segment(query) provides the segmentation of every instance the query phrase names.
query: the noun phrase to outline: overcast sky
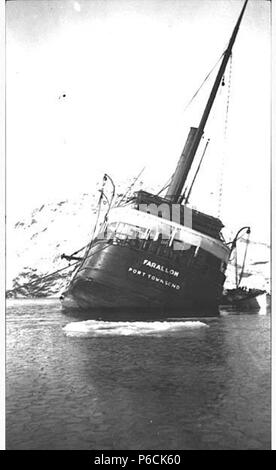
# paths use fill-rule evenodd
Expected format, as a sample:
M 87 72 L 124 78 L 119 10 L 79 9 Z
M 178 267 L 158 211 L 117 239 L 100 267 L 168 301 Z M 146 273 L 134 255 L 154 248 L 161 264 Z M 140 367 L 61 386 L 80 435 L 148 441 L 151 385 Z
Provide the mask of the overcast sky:
M 144 182 L 158 189 L 166 182 L 174 170 L 183 147 L 189 127 L 198 125 L 214 75 L 189 109 L 184 113 L 185 105 L 224 50 L 243 4 L 242 0 L 86 0 L 80 1 L 62 0 L 8 1 L 6 8 L 7 36 L 7 82 L 6 121 L 7 127 L 7 219 L 20 218 L 23 212 L 56 198 L 65 198 L 80 192 L 94 192 L 96 180 L 100 180 L 104 171 L 108 172 L 115 180 L 135 176 L 145 165 Z M 226 85 L 220 91 L 204 137 L 212 139 L 191 200 L 198 208 L 217 215 L 221 165 L 224 160 L 222 207 L 221 220 L 233 229 L 249 224 L 256 240 L 269 240 L 270 166 L 270 3 L 266 0 L 250 0 L 233 51 L 232 74 L 226 146 L 223 138 L 228 87 L 229 69 L 226 74 Z

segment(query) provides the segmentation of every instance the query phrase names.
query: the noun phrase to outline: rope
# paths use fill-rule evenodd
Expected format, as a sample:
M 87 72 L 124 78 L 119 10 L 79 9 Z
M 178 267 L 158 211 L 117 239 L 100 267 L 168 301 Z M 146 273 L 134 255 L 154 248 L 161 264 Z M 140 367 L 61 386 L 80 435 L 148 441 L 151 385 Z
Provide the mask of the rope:
M 235 240 L 237 241 L 244 238 L 244 235 L 243 235 L 239 236 L 239 237 L 232 240 L 224 244 L 228 245 L 232 244 Z M 255 242 L 250 242 L 253 243 Z
M 7 293 L 9 293 L 14 292 L 18 290 L 23 289 L 29 286 L 34 285 L 39 282 L 41 282 L 41 281 L 51 277 L 77 264 L 80 261 L 78 261 L 74 263 L 65 267 L 59 269 L 53 272 L 41 277 L 40 278 L 30 282 L 14 288 L 7 291 Z
M 53 272 L 32 281 L 16 287 L 12 289 L 7 290 L 7 294 L 23 289 L 36 284 L 61 272 L 69 268 L 78 264 L 80 268 L 81 267 L 85 258 L 86 253 L 88 253 L 94 239 L 95 234 L 98 223 L 101 206 L 101 202 L 104 195 L 104 187 L 108 177 L 112 181 L 113 187 L 113 192 L 111 202 L 114 196 L 115 191 L 115 187 L 113 182 L 109 176 L 105 174 L 103 179 L 103 183 L 102 188 L 100 191 L 100 195 L 98 203 L 98 211 L 95 225 L 94 226 L 92 237 L 90 242 L 70 255 L 72 257 L 87 248 L 87 250 L 83 257 L 82 261 L 77 261 L 65 267 L 59 269 Z M 35 293 L 42 289 L 40 286 L 35 292 Z M 102 250 L 103 249 L 96 251 L 93 255 Z M 109 207 L 110 210 L 110 204 Z
M 111 207 L 112 202 L 114 198 L 115 192 L 115 186 L 113 181 L 111 177 L 107 174 L 105 174 L 103 178 L 103 183 L 102 188 L 100 191 L 100 195 L 98 203 L 98 211 L 96 223 L 94 226 L 93 233 L 92 237 L 90 242 L 81 248 L 70 255 L 70 257 L 72 257 L 79 253 L 90 246 L 94 238 L 95 233 L 98 222 L 102 197 L 104 196 L 105 197 L 107 201 L 109 206 L 107 212 L 108 213 Z M 110 201 L 104 193 L 104 187 L 107 180 L 108 179 L 109 179 L 113 187 L 111 199 Z M 105 219 L 107 215 L 106 213 L 105 217 Z
M 229 70 L 228 87 L 227 96 L 226 111 L 224 129 L 224 149 L 223 153 L 221 166 L 220 175 L 219 179 L 220 179 L 218 194 L 218 213 L 217 215 L 219 219 L 221 215 L 222 203 L 223 194 L 224 174 L 224 169 L 226 157 L 225 147 L 227 138 L 228 124 L 229 113 L 230 99 L 231 86 L 232 70 L 232 55 L 231 53 L 230 60 Z
M 194 100 L 200 91 L 211 75 L 213 71 L 214 71 L 218 64 L 221 60 L 225 53 L 225 51 L 224 51 L 216 62 L 199 87 L 192 97 L 187 103 L 184 108 L 183 114 L 184 113 L 185 113 L 187 109 L 191 104 Z M 167 188 L 168 188 L 173 177 L 173 174 L 170 179 L 162 188 L 156 195 L 158 196 Z
M 247 257 L 247 253 L 249 244 L 249 240 L 250 234 L 248 234 L 248 238 L 247 236 L 245 251 L 243 261 L 242 267 L 239 278 L 238 286 L 240 285 L 244 272 L 246 257 Z
M 238 279 L 238 258 L 237 247 L 236 245 L 235 252 L 235 276 L 236 288 L 240 287 L 239 286 Z
M 76 270 L 74 277 L 76 276 L 76 275 L 82 267 L 87 255 L 88 254 L 94 240 L 95 236 L 96 230 L 98 223 L 101 210 L 101 204 L 104 193 L 104 187 L 106 183 L 106 182 L 108 178 L 111 182 L 113 186 L 113 193 L 112 197 L 111 202 L 105 215 L 105 219 L 110 209 L 110 206 L 115 193 L 115 186 L 112 179 L 108 176 L 110 175 L 105 174 L 103 178 L 103 181 L 102 188 L 100 191 L 100 195 L 98 203 L 98 210 L 96 220 L 93 231 L 92 235 L 91 240 L 86 246 L 86 250 L 80 263 Z
M 7 293 L 15 292 L 15 291 L 26 288 L 27 287 L 33 285 L 53 276 L 67 269 L 80 263 L 81 262 L 77 261 L 74 263 L 70 264 L 67 266 L 59 269 L 53 272 L 32 281 L 16 287 L 7 291 Z M 105 246 L 99 249 L 90 255 L 89 257 L 91 257 L 107 248 L 110 245 L 105 245 Z M 43 287 L 39 287 L 39 289 L 35 292 L 38 292 Z
M 87 243 L 86 245 L 81 248 L 70 255 L 70 257 L 73 257 L 74 256 L 85 249 L 88 245 Z
M 99 215 L 100 215 L 102 199 L 104 194 L 104 187 L 107 180 L 107 176 L 105 174 L 103 178 L 103 183 L 101 191 L 100 189 L 100 194 L 98 202 L 98 210 L 95 224 L 94 225 L 93 233 L 92 234 L 91 241 L 89 245 L 89 248 L 94 238 L 95 234 L 99 219 Z
M 137 181 L 144 171 L 146 167 L 143 167 L 141 171 L 139 173 L 134 179 L 133 181 L 127 189 L 125 193 L 124 193 L 120 199 L 116 204 L 116 207 L 118 207 L 123 201 L 126 197 L 127 195 L 131 190 Z
M 82 263 L 84 260 L 86 255 L 89 251 L 93 242 L 98 224 L 100 214 L 101 210 L 101 204 L 104 193 L 104 189 L 106 182 L 108 178 L 112 181 L 113 186 L 113 190 L 115 193 L 115 189 L 114 184 L 110 177 L 106 174 L 105 174 L 103 178 L 102 190 L 101 188 L 100 193 L 100 194 L 97 206 L 98 206 L 98 208 L 97 215 L 92 234 L 91 240 L 86 246 L 87 249 L 84 255 Z
M 210 141 L 210 137 L 207 141 L 204 149 L 200 160 L 196 171 L 189 189 L 187 196 L 185 197 L 185 193 L 184 192 L 183 199 L 185 198 L 185 203 L 186 204 L 188 204 L 189 200 L 192 190 L 194 184 L 200 169 L 202 163 Z
M 115 185 L 112 178 L 106 173 L 104 176 L 104 178 L 108 178 L 112 186 L 112 194 L 110 200 L 110 202 L 108 199 L 104 193 L 104 195 L 106 198 L 108 202 L 109 206 L 106 214 L 105 215 L 105 219 L 106 219 L 109 212 L 111 208 L 112 203 L 115 195 L 116 190 Z
M 225 50 L 222 55 L 219 58 L 213 67 L 204 79 L 200 86 L 192 97 L 189 101 L 184 108 L 184 113 L 196 97 L 200 91 L 203 86 L 206 82 L 224 55 L 225 54 Z
M 164 190 L 168 188 L 172 180 L 173 176 L 171 176 L 171 177 L 159 191 L 156 195 L 157 196 L 159 196 Z

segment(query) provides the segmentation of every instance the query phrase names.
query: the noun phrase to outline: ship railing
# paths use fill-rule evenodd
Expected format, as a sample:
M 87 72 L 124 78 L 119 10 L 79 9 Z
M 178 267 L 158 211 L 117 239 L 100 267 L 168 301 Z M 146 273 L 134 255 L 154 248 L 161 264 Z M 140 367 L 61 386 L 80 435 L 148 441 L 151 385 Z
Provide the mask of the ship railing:
M 120 224 L 126 227 L 136 227 L 140 232 L 139 238 L 146 238 L 148 233 L 152 234 L 153 239 L 157 240 L 161 234 L 163 239 L 167 240 L 171 247 L 175 240 L 180 244 L 182 244 L 184 250 L 190 246 L 200 247 L 222 260 L 228 262 L 230 251 L 228 246 L 224 243 L 207 235 L 185 226 L 181 226 L 177 223 L 159 218 L 157 223 L 155 215 L 140 212 L 133 209 L 120 209 L 113 209 L 110 213 L 108 223 L 114 224 L 114 232 L 121 231 L 124 233 L 126 230 L 119 230 Z M 141 231 L 143 231 L 142 237 L 141 235 Z

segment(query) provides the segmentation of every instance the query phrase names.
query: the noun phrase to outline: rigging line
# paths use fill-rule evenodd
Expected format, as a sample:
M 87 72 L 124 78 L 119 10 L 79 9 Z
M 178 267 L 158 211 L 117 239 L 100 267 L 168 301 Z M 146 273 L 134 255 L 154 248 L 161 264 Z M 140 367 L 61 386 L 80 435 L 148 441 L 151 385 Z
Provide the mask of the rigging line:
M 71 257 L 74 256 L 85 249 L 90 244 L 87 244 L 81 248 L 70 255 Z
M 111 179 L 107 174 L 104 174 L 102 188 L 100 191 L 100 194 L 98 202 L 98 210 L 93 232 L 90 242 L 85 246 L 80 249 L 71 255 L 72 256 L 73 256 L 81 251 L 86 248 L 86 250 L 81 261 L 77 261 L 71 265 L 70 265 L 66 267 L 62 269 L 64 269 L 68 268 L 70 266 L 74 266 L 75 264 L 79 264 L 79 266 L 76 266 L 75 271 L 75 276 L 83 264 L 84 261 L 88 252 L 89 252 L 91 246 L 94 239 L 95 234 L 99 219 L 99 217 L 101 209 L 101 204 L 104 193 L 104 189 L 106 182 L 108 178 L 112 181 L 113 187 L 115 187 L 112 180 Z
M 240 287 L 239 286 L 238 279 L 238 259 L 237 248 L 236 246 L 235 253 L 235 274 L 236 288 Z
M 173 174 L 170 178 L 165 184 L 159 191 L 156 195 L 157 196 L 158 196 L 167 188 L 168 188 L 173 177 Z
M 183 114 L 185 112 L 192 102 L 196 97 L 205 83 L 208 79 L 224 55 L 226 51 L 225 49 L 224 51 L 219 58 L 213 67 L 207 75 L 203 81 L 198 89 L 189 101 L 184 108 Z M 173 177 L 173 174 L 170 179 L 160 191 L 156 194 L 157 196 L 161 194 L 163 190 L 165 190 L 169 185 Z
M 237 238 L 225 243 L 227 245 L 228 245 L 232 244 L 235 239 L 237 241 L 243 239 L 244 237 L 244 235 L 242 235 Z M 255 242 L 250 242 L 253 243 Z
M 104 189 L 108 176 L 107 174 L 104 174 L 102 187 L 100 191 L 100 194 L 97 206 L 98 206 L 98 209 L 95 223 L 94 224 L 94 228 L 92 234 L 91 240 L 89 244 L 88 245 L 87 251 L 84 255 L 84 257 L 89 250 L 94 239 L 98 224 L 101 210 L 102 201 L 104 194 Z
M 43 280 L 53 276 L 60 272 L 73 266 L 80 262 L 78 261 L 75 262 L 65 267 L 59 269 L 53 272 L 34 280 L 30 282 L 14 288 L 7 290 L 7 293 L 10 293 L 26 287 L 31 285 L 35 285 L 37 283 L 42 281 Z
M 110 200 L 108 209 L 105 215 L 105 219 L 106 219 L 109 212 L 111 208 L 113 201 L 115 195 L 116 189 L 113 179 L 106 173 L 105 172 L 104 178 L 108 178 L 112 186 L 112 193 L 111 198 Z M 104 195 L 106 198 L 105 194 Z
M 192 102 L 196 97 L 200 91 L 203 86 L 209 78 L 212 73 L 217 66 L 219 62 L 220 62 L 225 53 L 225 50 L 222 55 L 219 58 L 211 70 L 207 75 L 203 81 L 200 86 L 192 97 L 186 105 L 183 112 L 185 113 L 185 112 Z
M 142 174 L 144 171 L 146 167 L 143 167 L 141 171 L 139 173 L 135 178 L 134 180 L 127 189 L 125 193 L 122 196 L 120 200 L 116 203 L 116 207 L 118 207 L 121 203 L 132 188 L 136 182 Z
M 112 196 L 110 202 L 109 200 L 103 191 L 104 185 L 106 183 L 103 183 L 102 190 L 100 190 L 101 193 L 100 198 L 97 205 L 99 205 L 102 197 L 103 196 L 105 197 L 109 205 L 108 211 L 109 211 L 114 197 L 115 191 L 115 186 L 113 182 L 113 181 L 109 175 L 105 174 L 104 177 L 104 182 L 105 182 L 107 178 L 111 181 L 113 188 Z M 85 249 L 90 245 L 91 241 L 89 241 L 89 243 L 85 245 L 81 248 L 71 254 L 70 257 L 72 257 L 79 253 Z
M 183 114 L 185 112 L 192 102 L 196 97 L 205 83 L 208 79 L 224 55 L 226 51 L 225 49 L 224 51 L 219 58 L 213 67 L 207 75 L 203 81 L 198 89 L 189 101 L 184 108 Z M 160 191 L 156 194 L 157 196 L 161 194 L 163 190 L 165 190 L 169 185 L 173 177 L 173 174 L 170 179 L 165 185 L 166 186 L 162 187 Z
M 243 262 L 239 278 L 238 286 L 240 285 L 244 272 L 245 267 L 245 263 L 247 255 L 248 248 L 249 244 L 249 241 L 250 233 L 248 233 L 248 238 L 247 236 L 245 251 L 244 255 Z
M 81 272 L 81 271 L 86 268 L 83 268 L 83 261 L 87 259 L 92 258 L 93 256 L 106 249 L 110 246 L 110 243 L 108 241 L 104 246 L 94 252 L 95 253 L 88 254 L 85 256 L 84 257 L 78 268 L 75 268 L 79 270 L 76 272 Z M 78 273 L 75 273 L 74 278 L 75 276 Z M 73 278 L 71 281 L 72 282 Z
M 108 205 L 108 208 L 110 208 L 111 201 L 110 201 L 104 192 L 103 191 L 103 196 L 105 199 Z
M 94 238 L 95 234 L 98 224 L 100 214 L 101 210 L 101 204 L 103 196 L 103 188 L 101 191 L 100 198 L 98 204 L 98 209 L 93 231 L 90 243 L 88 246 L 89 248 L 87 249 L 89 249 Z
M 188 204 L 192 189 L 198 174 L 204 157 L 207 150 L 208 144 L 209 146 L 210 139 L 209 137 L 206 143 L 199 163 L 195 174 L 191 184 L 186 198 L 185 199 L 185 204 Z M 185 198 L 185 193 L 184 196 Z
M 229 113 L 230 99 L 231 88 L 232 70 L 232 54 L 231 52 L 229 67 L 229 72 L 228 85 L 227 96 L 226 111 L 224 129 L 224 147 L 221 166 L 220 177 L 219 185 L 218 198 L 218 217 L 222 216 L 221 215 L 222 203 L 223 193 L 224 173 L 224 169 L 226 157 L 225 153 L 226 153 L 225 147 L 226 145 L 228 126 Z
M 86 268 L 83 268 L 84 261 L 88 259 L 93 257 L 93 256 L 106 249 L 109 245 L 108 241 L 107 244 L 97 250 L 93 253 L 89 254 L 90 248 L 93 242 L 93 238 L 88 245 L 87 244 L 88 248 L 83 257 L 81 261 L 77 261 L 75 264 L 79 263 L 79 265 L 75 267 L 75 271 L 74 269 L 71 276 L 71 280 L 69 280 L 66 289 L 68 286 L 73 280 L 76 276 L 76 274 Z
M 7 289 L 7 294 L 9 293 L 16 292 L 16 291 L 38 283 L 59 273 L 78 264 L 80 264 L 80 260 L 66 266 L 46 275 L 32 281 L 8 290 Z M 110 245 L 105 245 L 105 246 L 99 249 L 90 255 L 90 257 L 91 257 L 107 248 Z

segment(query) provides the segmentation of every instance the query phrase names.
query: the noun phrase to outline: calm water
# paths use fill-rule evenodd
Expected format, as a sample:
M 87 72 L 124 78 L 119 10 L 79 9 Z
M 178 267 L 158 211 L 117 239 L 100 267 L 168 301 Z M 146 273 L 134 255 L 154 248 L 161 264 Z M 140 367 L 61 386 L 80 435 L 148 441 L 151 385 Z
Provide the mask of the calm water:
M 7 449 L 224 449 L 270 449 L 270 314 L 223 314 L 220 318 L 166 322 L 105 323 L 98 321 L 81 321 L 63 315 L 57 300 L 21 301 L 7 301 L 6 428 Z

